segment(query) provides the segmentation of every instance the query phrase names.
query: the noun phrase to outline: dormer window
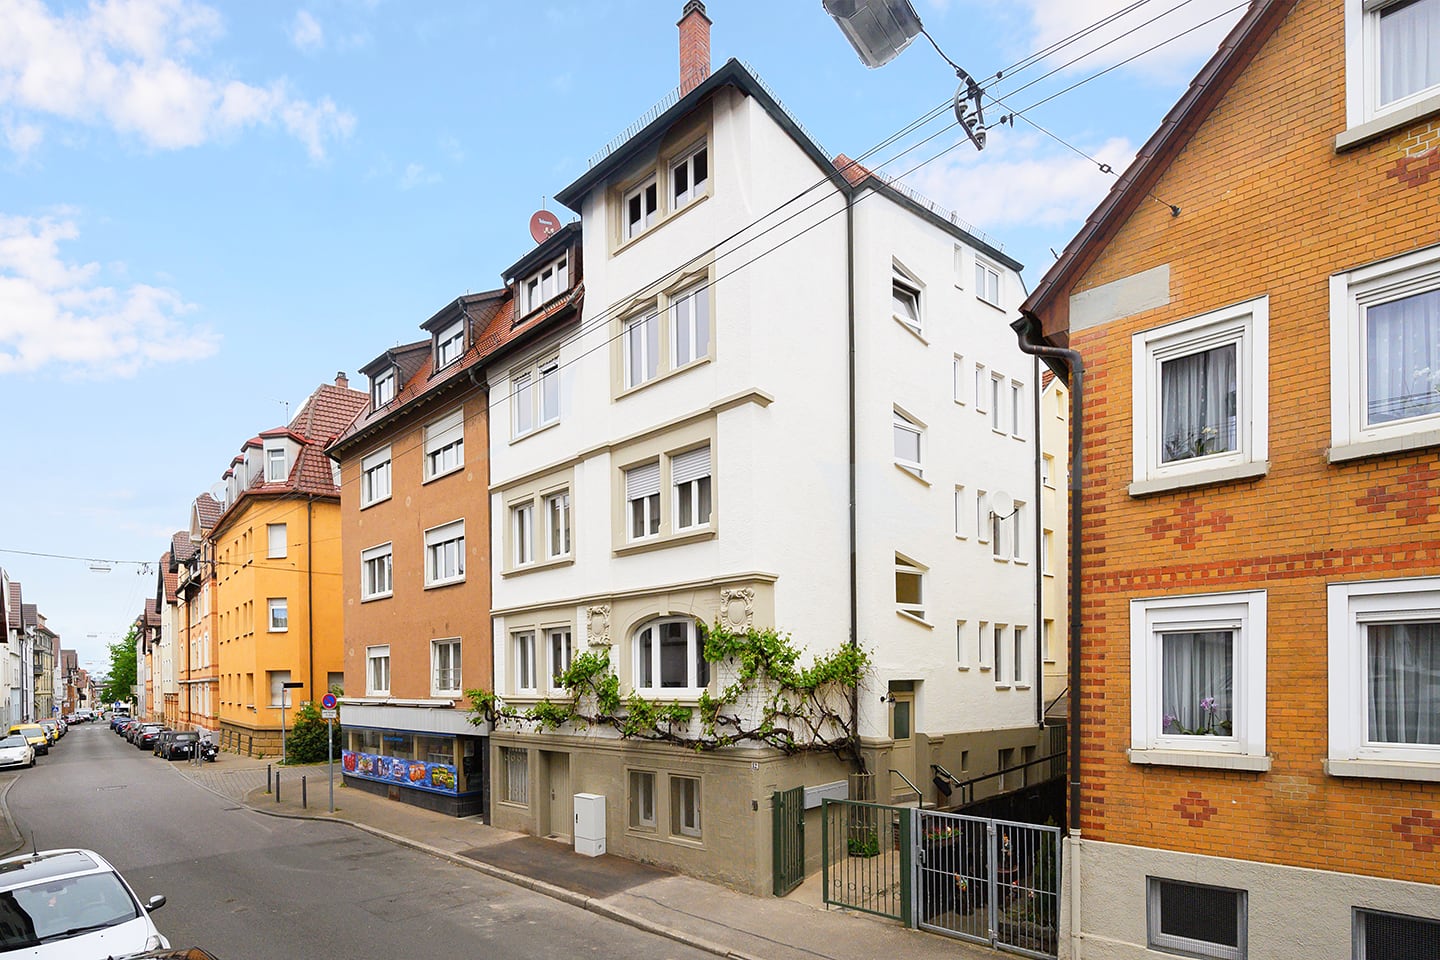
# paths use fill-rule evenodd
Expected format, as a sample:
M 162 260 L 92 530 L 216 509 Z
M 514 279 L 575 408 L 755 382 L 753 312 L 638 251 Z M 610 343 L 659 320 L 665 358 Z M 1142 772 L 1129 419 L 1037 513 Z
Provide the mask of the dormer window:
M 439 333 L 436 338 L 436 370 L 443 369 L 461 358 L 463 354 L 464 332 L 464 326 L 463 321 L 457 321 Z
M 265 452 L 266 456 L 266 482 L 283 482 L 288 475 L 286 451 L 283 446 L 267 448 Z
M 522 288 L 521 307 L 522 315 L 531 313 L 569 288 L 568 254 L 548 264 L 525 281 Z
M 372 407 L 377 410 L 390 402 L 395 397 L 396 380 L 395 371 L 391 369 L 379 375 L 372 379 Z
M 708 183 L 708 153 L 704 143 L 670 167 L 671 195 L 671 211 L 679 209 L 705 193 Z
M 658 190 L 655 176 L 652 176 L 624 195 L 624 239 L 628 240 L 640 234 L 654 224 L 658 208 Z

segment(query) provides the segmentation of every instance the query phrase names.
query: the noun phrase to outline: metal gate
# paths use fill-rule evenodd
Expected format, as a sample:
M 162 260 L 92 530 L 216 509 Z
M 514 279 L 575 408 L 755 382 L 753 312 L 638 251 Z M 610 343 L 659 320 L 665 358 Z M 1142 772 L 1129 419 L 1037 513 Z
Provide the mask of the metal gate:
M 930 811 L 917 811 L 916 896 L 919 928 L 984 943 L 1001 949 L 1036 957 L 1056 956 L 1059 915 L 1059 828 Z
M 912 926 L 912 809 L 856 801 L 824 799 L 822 810 L 822 875 L 825 904 L 854 909 L 900 920 L 907 926 Z
M 773 889 L 776 897 L 783 897 L 803 882 L 805 858 L 804 823 L 804 786 L 785 791 L 776 791 L 772 797 Z

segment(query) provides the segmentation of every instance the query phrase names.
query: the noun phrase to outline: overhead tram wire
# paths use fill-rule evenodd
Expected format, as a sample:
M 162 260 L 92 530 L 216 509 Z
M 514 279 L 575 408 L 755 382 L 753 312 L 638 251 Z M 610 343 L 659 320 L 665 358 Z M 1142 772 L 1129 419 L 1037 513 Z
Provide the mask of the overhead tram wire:
M 1114 21 L 1152 1 L 1150 0 L 1134 0 L 1136 1 L 1093 23 L 1092 23 L 1011 65 L 988 76 L 982 82 L 982 86 L 988 81 L 997 80 L 1014 73 L 1022 71 L 1064 48 L 1095 32 Z

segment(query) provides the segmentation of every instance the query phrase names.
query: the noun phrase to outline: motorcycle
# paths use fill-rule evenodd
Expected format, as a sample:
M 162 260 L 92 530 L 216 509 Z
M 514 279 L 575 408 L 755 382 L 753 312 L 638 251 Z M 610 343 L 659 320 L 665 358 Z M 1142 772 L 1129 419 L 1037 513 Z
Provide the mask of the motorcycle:
M 203 761 L 215 762 L 218 757 L 219 749 L 217 745 L 208 739 L 202 740 L 198 743 L 198 748 Z

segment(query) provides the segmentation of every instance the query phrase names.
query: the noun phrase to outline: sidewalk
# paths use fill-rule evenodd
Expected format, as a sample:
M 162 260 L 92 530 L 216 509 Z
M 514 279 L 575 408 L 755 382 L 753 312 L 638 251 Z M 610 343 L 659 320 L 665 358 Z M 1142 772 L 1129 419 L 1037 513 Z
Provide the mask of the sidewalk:
M 717 885 L 613 856 L 584 857 L 559 842 L 495 829 L 475 819 L 457 819 L 343 786 L 339 763 L 335 764 L 335 814 L 328 813 L 327 765 L 280 768 L 278 763 L 221 753 L 219 761 L 199 767 L 176 763 L 171 768 L 210 790 L 269 815 L 340 822 L 641 929 L 720 956 L 746 960 L 863 960 L 902 956 L 910 960 L 992 960 L 998 954 L 979 945 L 903 928 L 894 922 L 822 907 L 819 874 L 811 876 L 787 898 L 751 897 Z M 266 791 L 266 763 L 281 771 L 280 801 Z M 307 780 L 308 809 L 301 809 L 301 776 Z

